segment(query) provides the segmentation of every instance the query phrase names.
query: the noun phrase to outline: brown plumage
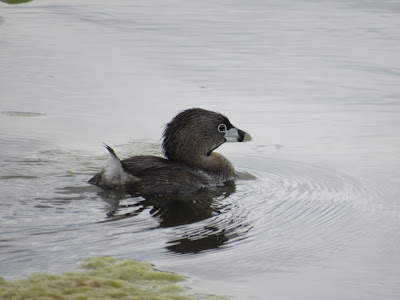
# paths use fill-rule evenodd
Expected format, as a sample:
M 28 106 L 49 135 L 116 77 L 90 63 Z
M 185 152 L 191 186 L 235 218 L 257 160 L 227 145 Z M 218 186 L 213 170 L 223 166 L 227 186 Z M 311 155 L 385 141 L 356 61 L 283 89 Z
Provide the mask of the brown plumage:
M 206 187 L 220 185 L 234 178 L 235 172 L 231 163 L 223 156 L 213 151 L 226 141 L 242 142 L 251 140 L 250 135 L 234 127 L 226 117 L 219 113 L 197 108 L 193 108 L 181 112 L 170 122 L 166 125 L 163 135 L 162 146 L 167 159 L 153 156 L 135 156 L 121 161 L 110 146 L 106 146 L 112 157 L 111 165 L 90 179 L 89 183 L 108 189 L 122 190 L 131 194 L 140 195 L 159 195 L 192 193 Z

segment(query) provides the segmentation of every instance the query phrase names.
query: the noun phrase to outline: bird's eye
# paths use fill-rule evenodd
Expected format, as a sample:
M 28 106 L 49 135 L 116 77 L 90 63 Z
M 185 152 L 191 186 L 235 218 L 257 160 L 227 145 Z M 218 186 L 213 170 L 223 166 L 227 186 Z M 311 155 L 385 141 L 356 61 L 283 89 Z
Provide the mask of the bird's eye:
M 221 132 L 221 133 L 226 131 L 227 129 L 226 125 L 222 123 L 223 124 L 218 125 L 218 131 Z

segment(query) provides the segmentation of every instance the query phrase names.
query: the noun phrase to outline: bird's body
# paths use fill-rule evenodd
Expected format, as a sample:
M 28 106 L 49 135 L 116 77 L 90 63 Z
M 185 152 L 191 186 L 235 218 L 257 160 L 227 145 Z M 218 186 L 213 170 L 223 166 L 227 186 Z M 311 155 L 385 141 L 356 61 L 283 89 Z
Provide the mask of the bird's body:
M 214 112 L 196 108 L 186 110 L 177 115 L 171 122 L 167 124 L 164 133 L 163 147 L 166 158 L 151 156 L 136 156 L 122 160 L 119 159 L 111 147 L 106 146 L 112 157 L 107 167 L 92 178 L 88 182 L 106 189 L 121 190 L 134 195 L 155 195 L 184 194 L 196 192 L 204 187 L 217 186 L 234 178 L 235 172 L 231 163 L 223 156 L 213 151 L 226 141 L 236 141 L 240 142 L 251 140 L 250 135 L 234 127 L 225 116 Z

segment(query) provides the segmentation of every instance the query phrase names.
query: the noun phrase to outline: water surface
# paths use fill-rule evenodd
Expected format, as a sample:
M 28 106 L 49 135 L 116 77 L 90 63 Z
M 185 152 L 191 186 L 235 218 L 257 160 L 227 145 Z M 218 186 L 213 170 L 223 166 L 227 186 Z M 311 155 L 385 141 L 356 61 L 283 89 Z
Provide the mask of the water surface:
M 190 277 L 192 289 L 239 298 L 316 299 L 397 299 L 400 295 L 400 179 L 400 87 L 400 7 L 393 1 L 202 1 L 82 1 L 78 2 L 41 0 L 14 6 L 0 4 L 0 218 L 0 275 L 12 280 L 38 272 L 57 273 L 72 269 L 82 258 L 102 255 L 148 261 L 158 268 L 181 273 Z M 169 203 L 162 205 L 115 193 L 105 193 L 87 184 L 87 180 L 104 166 L 107 156 L 101 142 L 112 145 L 121 158 L 141 154 L 161 155 L 160 138 L 163 127 L 178 111 L 190 107 L 199 107 L 223 112 L 236 125 L 252 135 L 253 143 L 223 145 L 217 150 L 232 161 L 240 175 L 235 184 L 219 194 L 204 195 L 196 200 L 197 205 Z

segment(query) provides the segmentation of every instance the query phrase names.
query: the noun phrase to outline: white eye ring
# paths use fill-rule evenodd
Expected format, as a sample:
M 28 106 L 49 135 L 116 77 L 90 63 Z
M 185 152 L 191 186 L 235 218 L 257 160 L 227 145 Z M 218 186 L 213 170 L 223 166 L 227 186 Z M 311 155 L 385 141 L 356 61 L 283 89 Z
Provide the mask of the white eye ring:
M 227 126 L 223 123 L 221 123 L 217 128 L 219 132 L 224 133 L 222 132 L 226 132 L 227 128 Z

